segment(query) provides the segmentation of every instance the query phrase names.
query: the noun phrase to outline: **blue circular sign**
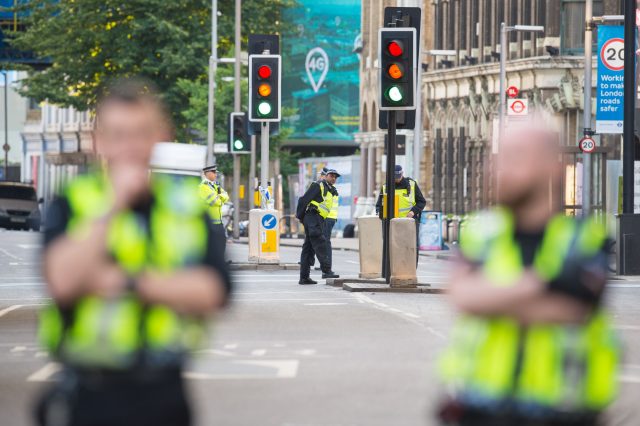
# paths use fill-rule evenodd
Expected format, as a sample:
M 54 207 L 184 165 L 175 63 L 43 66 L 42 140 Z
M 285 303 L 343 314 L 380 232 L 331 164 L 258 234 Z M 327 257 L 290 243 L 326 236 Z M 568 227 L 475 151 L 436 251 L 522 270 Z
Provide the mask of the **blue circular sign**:
M 275 228 L 275 227 L 277 223 L 277 219 L 275 215 L 271 214 L 268 214 L 264 215 L 261 222 L 263 227 L 268 230 L 271 229 Z

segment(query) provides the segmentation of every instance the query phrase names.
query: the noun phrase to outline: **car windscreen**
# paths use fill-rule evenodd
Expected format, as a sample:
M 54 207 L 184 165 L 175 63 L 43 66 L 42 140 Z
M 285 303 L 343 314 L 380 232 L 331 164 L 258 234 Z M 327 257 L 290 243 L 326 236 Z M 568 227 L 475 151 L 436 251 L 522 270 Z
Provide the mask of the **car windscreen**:
M 22 186 L 4 185 L 0 185 L 0 199 L 12 199 L 21 200 L 36 201 L 36 195 L 35 190 L 31 187 Z

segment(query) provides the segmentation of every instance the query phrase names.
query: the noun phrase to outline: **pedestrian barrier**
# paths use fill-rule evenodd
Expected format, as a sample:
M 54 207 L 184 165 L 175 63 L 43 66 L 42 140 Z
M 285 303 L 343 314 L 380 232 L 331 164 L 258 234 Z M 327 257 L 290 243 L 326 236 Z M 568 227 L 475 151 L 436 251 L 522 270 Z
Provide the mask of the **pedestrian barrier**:
M 279 230 L 280 214 L 278 210 L 251 209 L 249 216 L 249 261 L 254 262 L 268 264 L 279 263 L 279 245 L 280 234 Z
M 416 259 L 417 261 L 416 226 L 415 220 L 410 218 L 395 218 L 391 220 L 391 236 L 389 249 L 390 255 L 390 262 L 391 278 L 390 283 L 391 287 L 416 287 L 418 283 L 417 276 Z
M 382 267 L 383 240 L 382 237 L 382 223 L 378 216 L 362 216 L 357 219 L 359 234 L 358 232 L 359 244 L 360 268 L 359 277 L 368 279 L 381 277 Z

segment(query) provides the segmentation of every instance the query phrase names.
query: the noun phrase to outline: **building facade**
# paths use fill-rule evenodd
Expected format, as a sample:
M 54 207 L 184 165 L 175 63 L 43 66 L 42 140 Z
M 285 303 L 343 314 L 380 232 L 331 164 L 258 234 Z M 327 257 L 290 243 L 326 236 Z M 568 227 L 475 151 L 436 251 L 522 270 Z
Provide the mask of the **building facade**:
M 95 149 L 93 135 L 93 117 L 89 111 L 78 111 L 73 108 L 64 108 L 45 103 L 41 106 L 40 114 L 32 115 L 25 124 L 21 134 L 22 144 L 22 181 L 27 182 L 32 182 L 36 188 L 39 196 L 45 198 L 45 205 L 61 189 L 66 181 L 80 172 L 84 171 L 94 157 Z
M 577 145 L 582 133 L 585 1 L 581 0 L 427 0 L 422 2 L 424 22 L 422 42 L 423 56 L 421 85 L 424 129 L 421 142 L 424 148 L 419 176 L 421 186 L 429 201 L 426 208 L 461 215 L 490 204 L 494 188 L 489 170 L 498 126 L 499 90 L 500 25 L 541 25 L 545 33 L 509 32 L 508 37 L 507 87 L 514 86 L 519 89 L 519 98 L 527 99 L 531 111 L 544 116 L 557 130 L 564 146 L 562 160 L 565 171 L 562 193 L 554 194 L 570 215 L 579 212 L 581 205 L 581 159 Z M 362 156 L 380 159 L 384 137 L 377 128 L 377 72 L 375 60 L 377 50 L 375 33 L 381 25 L 382 8 L 396 2 L 363 1 L 363 50 L 361 82 L 361 131 L 358 135 Z M 593 159 L 592 203 L 594 209 L 605 210 L 606 188 L 606 159 L 619 158 L 619 138 L 603 135 Z M 362 170 L 363 177 L 373 181 L 367 187 L 363 197 L 373 197 L 384 177 L 379 163 L 369 160 L 371 168 Z M 594 0 L 594 16 L 619 14 L 622 2 L 618 0 Z M 594 88 L 595 78 L 589 85 Z

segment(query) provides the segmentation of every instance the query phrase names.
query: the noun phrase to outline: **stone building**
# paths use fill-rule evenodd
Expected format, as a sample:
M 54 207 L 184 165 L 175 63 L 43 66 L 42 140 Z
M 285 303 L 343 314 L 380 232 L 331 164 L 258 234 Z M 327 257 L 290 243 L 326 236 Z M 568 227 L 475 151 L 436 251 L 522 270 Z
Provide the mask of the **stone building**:
M 577 144 L 582 135 L 583 88 L 584 0 L 423 0 L 421 5 L 423 9 L 422 62 L 423 73 L 421 82 L 424 130 L 421 142 L 424 148 L 419 179 L 423 191 L 428 197 L 428 208 L 454 214 L 462 214 L 489 205 L 493 191 L 492 178 L 487 172 L 497 127 L 499 89 L 500 22 L 510 25 L 544 25 L 544 33 L 510 32 L 508 38 L 507 87 L 516 86 L 520 92 L 518 97 L 528 99 L 530 110 L 546 116 L 557 129 L 564 146 L 563 165 L 565 169 L 562 193 L 555 195 L 570 215 L 579 211 L 582 165 Z M 377 127 L 377 29 L 382 26 L 383 8 L 396 2 L 364 0 L 362 6 L 363 51 L 361 73 L 361 132 L 357 135 L 365 165 L 361 172 L 365 183 L 361 196 L 370 200 L 384 178 L 381 164 L 384 135 Z M 619 138 L 604 135 L 593 159 L 592 203 L 595 210 L 605 209 L 606 189 L 606 160 L 619 158 Z M 621 0 L 594 0 L 594 16 L 620 14 Z M 437 50 L 450 56 L 435 56 L 428 54 Z

